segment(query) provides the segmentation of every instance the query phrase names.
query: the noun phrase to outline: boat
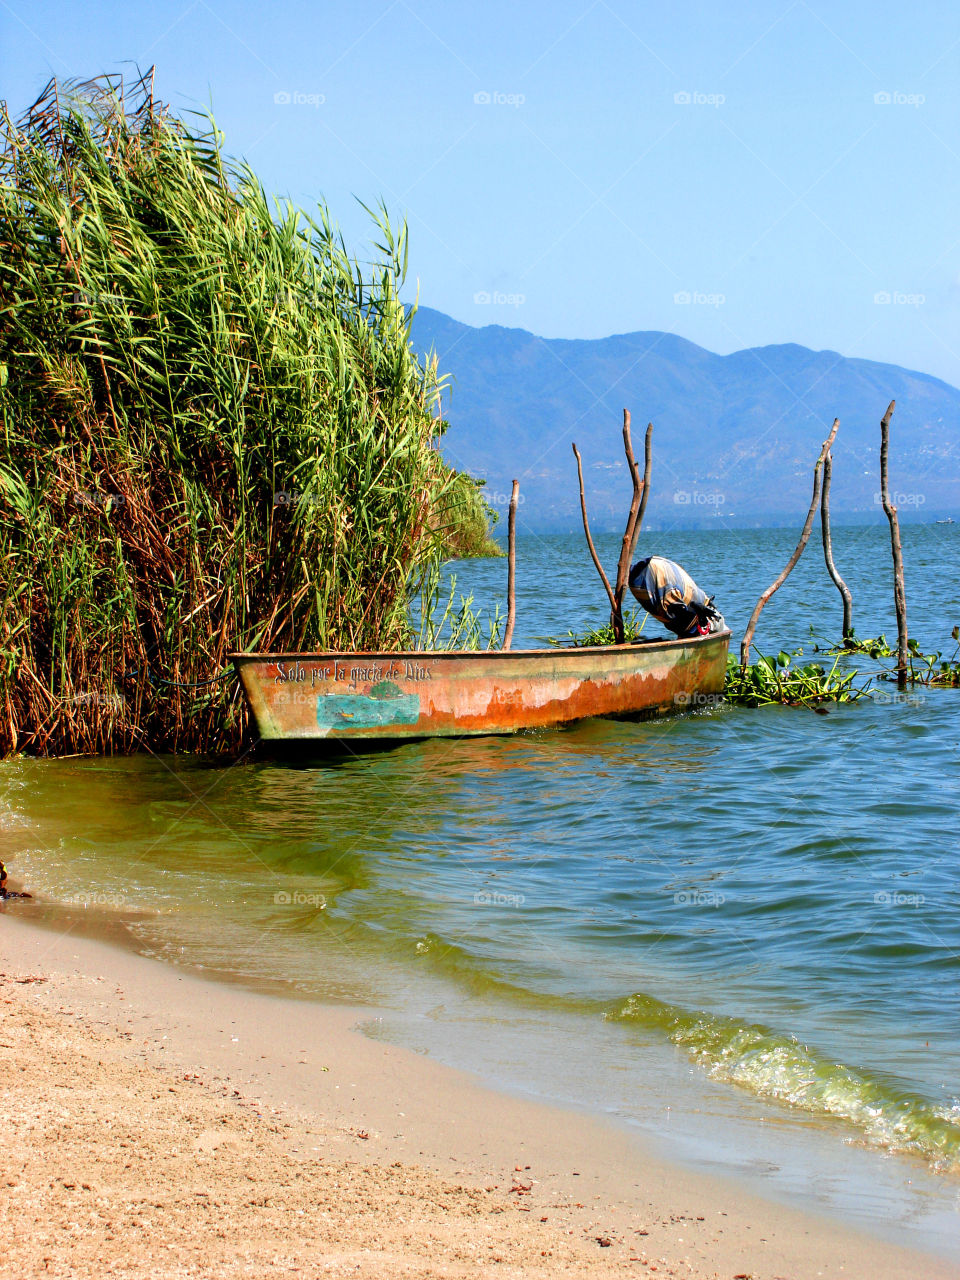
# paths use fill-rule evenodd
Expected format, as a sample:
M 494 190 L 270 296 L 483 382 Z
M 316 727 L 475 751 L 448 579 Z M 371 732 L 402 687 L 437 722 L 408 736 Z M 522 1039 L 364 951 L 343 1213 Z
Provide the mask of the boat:
M 496 651 L 452 651 L 231 653 L 260 739 L 275 743 L 366 742 L 504 734 L 554 727 L 591 717 L 642 718 L 706 706 L 723 691 L 730 630 L 698 637 L 653 639 L 605 646 Z

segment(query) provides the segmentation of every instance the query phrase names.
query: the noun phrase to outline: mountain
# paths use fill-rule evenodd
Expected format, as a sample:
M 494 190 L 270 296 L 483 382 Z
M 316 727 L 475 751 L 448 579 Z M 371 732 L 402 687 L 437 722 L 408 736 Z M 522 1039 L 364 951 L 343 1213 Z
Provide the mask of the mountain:
M 640 332 L 593 340 L 544 339 L 526 331 L 494 325 L 476 329 L 423 306 L 414 319 L 413 338 L 420 351 L 436 350 L 440 370 L 452 375 L 443 450 L 450 464 L 487 479 L 487 497 L 504 510 L 514 475 L 521 481 L 523 526 L 534 531 L 579 527 L 579 500 L 572 440 L 582 451 L 591 524 L 598 529 L 621 529 L 631 491 L 621 439 L 622 408 L 632 410 L 634 443 L 641 465 L 646 422 L 653 421 L 653 475 L 646 524 L 650 528 L 794 523 L 810 502 L 813 464 L 835 416 L 841 420 L 834 451 L 832 510 L 838 522 L 867 522 L 884 518 L 879 501 L 879 422 L 891 398 L 898 403 L 891 425 L 890 488 L 904 520 L 960 514 L 960 390 L 933 377 L 890 365 L 787 344 L 716 355 L 672 333 Z

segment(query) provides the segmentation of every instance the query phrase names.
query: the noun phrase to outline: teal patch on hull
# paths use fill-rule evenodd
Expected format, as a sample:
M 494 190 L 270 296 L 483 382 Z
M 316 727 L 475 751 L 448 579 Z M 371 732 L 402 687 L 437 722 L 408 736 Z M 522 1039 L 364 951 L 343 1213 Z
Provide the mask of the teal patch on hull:
M 362 695 L 331 694 L 317 696 L 317 723 L 320 728 L 330 730 L 416 724 L 420 716 L 420 697 L 415 694 L 407 694 L 386 698 L 378 698 Z

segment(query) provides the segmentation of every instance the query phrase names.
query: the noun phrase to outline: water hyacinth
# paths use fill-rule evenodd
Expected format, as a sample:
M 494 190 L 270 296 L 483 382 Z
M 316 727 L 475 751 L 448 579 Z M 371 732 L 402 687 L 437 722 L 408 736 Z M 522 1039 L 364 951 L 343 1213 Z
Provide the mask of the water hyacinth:
M 184 125 L 153 99 L 152 80 L 105 79 L 62 87 L 53 82 L 19 122 L 2 109 L 0 169 L 0 561 L 0 750 L 58 753 L 139 749 L 233 750 L 244 740 L 245 716 L 233 679 L 215 681 L 232 649 L 391 649 L 410 641 L 409 593 L 442 555 L 444 497 L 454 480 L 437 452 L 442 384 L 434 360 L 420 361 L 410 346 L 411 309 L 399 300 L 407 259 L 407 229 L 393 230 L 384 210 L 372 211 L 373 261 L 351 259 L 325 207 L 311 218 L 288 204 L 273 203 L 249 167 L 228 158 L 212 120 Z
M 792 660 L 802 654 L 802 649 L 791 653 L 781 650 L 775 657 L 758 654 L 758 661 L 744 668 L 732 654 L 728 656 L 723 699 L 730 704 L 751 707 L 783 705 L 824 710 L 821 704 L 827 702 L 842 703 L 854 701 L 866 696 L 867 688 L 853 685 L 859 673 L 855 670 L 845 671 L 839 670 L 840 659 L 839 655 L 829 670 L 817 662 L 791 666 Z

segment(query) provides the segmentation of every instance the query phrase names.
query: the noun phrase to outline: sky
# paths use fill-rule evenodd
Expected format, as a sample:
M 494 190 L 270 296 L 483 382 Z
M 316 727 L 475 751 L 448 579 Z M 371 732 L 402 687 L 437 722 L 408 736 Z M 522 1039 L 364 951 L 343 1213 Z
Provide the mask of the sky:
M 54 75 L 65 78 L 156 66 L 156 92 L 179 112 L 212 108 L 230 151 L 247 159 L 268 187 L 310 209 L 325 201 L 353 250 L 363 255 L 371 229 L 362 205 L 384 200 L 393 217 L 410 223 L 410 296 L 469 324 L 520 327 L 547 337 L 590 338 L 637 330 L 672 331 L 718 353 L 787 341 L 902 365 L 960 383 L 960 7 L 954 3 L 837 2 L 629 3 L 625 0 L 486 0 L 482 3 L 434 0 L 288 0 L 283 6 L 227 0 L 0 0 L 0 94 L 18 114 Z

